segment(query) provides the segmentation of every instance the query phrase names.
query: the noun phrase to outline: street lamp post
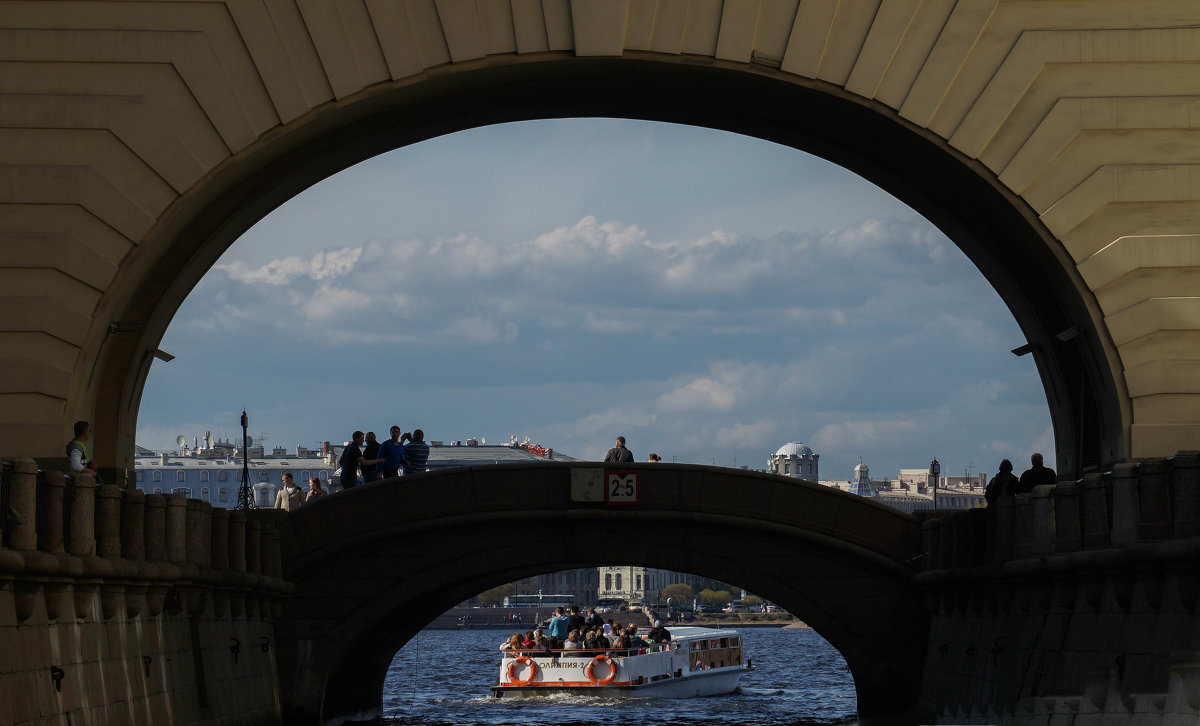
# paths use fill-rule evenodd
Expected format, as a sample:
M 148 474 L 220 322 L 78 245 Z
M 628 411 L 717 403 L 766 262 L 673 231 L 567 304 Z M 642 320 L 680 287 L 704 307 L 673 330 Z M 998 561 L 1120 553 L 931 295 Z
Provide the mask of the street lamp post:
M 938 508 L 937 494 L 939 479 L 940 477 L 941 465 L 935 457 L 931 462 L 929 470 L 929 474 L 932 481 L 933 501 L 934 510 Z
M 237 500 L 235 510 L 246 510 L 256 508 L 249 483 L 248 454 L 248 415 L 244 409 L 240 421 L 243 432 L 243 464 L 242 481 L 238 491 Z

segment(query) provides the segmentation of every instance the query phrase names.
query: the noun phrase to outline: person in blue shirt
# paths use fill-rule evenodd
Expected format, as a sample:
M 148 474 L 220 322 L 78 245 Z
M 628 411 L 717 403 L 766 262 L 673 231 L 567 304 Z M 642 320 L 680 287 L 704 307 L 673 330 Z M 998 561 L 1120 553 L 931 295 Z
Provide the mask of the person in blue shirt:
M 567 637 L 569 633 L 569 618 L 565 615 L 564 608 L 558 606 L 555 610 L 555 615 L 551 619 L 547 628 L 547 632 L 553 640 L 551 646 L 556 649 L 562 647 L 562 643 Z
M 410 441 L 404 446 L 403 453 L 404 462 L 403 466 L 404 474 L 408 475 L 425 472 L 429 454 L 429 446 L 424 440 L 423 430 L 415 429 L 412 433 Z
M 383 462 L 381 467 L 383 478 L 391 478 L 400 476 L 400 470 L 404 463 L 404 446 L 401 442 L 401 427 L 393 425 L 390 429 L 391 438 L 380 444 L 379 455 Z

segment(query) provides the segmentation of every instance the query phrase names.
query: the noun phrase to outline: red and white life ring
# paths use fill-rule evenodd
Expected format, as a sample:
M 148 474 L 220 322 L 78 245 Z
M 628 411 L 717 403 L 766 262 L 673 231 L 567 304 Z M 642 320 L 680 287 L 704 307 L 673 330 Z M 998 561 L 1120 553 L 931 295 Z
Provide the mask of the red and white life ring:
M 606 654 L 601 654 L 594 657 L 585 668 L 585 674 L 592 685 L 607 685 L 612 683 L 616 678 L 618 674 L 618 665 L 616 661 Z M 597 678 L 594 673 L 594 667 L 598 664 L 604 664 L 608 666 L 609 670 L 608 675 L 603 678 Z
M 531 685 L 536 680 L 538 673 L 538 666 L 534 660 L 526 656 L 519 656 L 512 659 L 507 668 L 507 675 L 509 683 L 523 687 Z M 523 663 L 528 664 L 529 668 L 529 676 L 525 679 L 521 679 L 517 678 L 516 673 L 518 666 Z

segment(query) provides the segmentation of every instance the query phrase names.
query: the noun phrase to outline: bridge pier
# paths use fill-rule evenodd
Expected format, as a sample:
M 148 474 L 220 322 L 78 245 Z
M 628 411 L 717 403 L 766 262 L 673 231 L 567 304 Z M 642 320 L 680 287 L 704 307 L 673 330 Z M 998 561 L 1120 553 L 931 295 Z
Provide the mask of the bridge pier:
M 1200 615 L 1197 611 L 1197 593 L 1200 588 L 1200 539 L 1196 525 L 1198 454 L 1183 451 L 1172 458 L 1120 463 L 1105 474 L 1088 474 L 1078 481 L 1037 487 L 1032 494 L 1000 499 L 991 510 L 926 514 L 924 541 L 930 546 L 927 569 L 915 578 L 931 611 L 932 623 L 923 679 L 923 705 L 941 723 L 995 723 L 1121 726 L 1136 723 L 1195 723 L 1200 717 L 1200 683 L 1196 677 L 1200 654 Z M 956 545 L 982 531 L 991 539 L 992 548 L 959 550 Z

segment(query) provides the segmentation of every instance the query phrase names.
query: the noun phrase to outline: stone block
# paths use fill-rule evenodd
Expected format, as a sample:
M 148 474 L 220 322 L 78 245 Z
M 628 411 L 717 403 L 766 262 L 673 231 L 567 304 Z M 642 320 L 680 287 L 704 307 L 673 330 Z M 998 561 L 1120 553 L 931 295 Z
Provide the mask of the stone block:
M 1170 459 L 1171 473 L 1171 497 L 1173 521 L 1173 532 L 1175 537 L 1192 537 L 1200 535 L 1200 453 L 1191 451 L 1179 453 Z
M 1114 466 L 1109 477 L 1112 494 L 1112 523 L 1111 539 L 1113 544 L 1121 545 L 1137 542 L 1139 518 L 1137 483 L 1137 463 L 1121 463 Z
M 1138 509 L 1138 539 L 1144 541 L 1154 541 L 1171 537 L 1172 519 L 1170 489 L 1168 478 L 1168 465 L 1164 459 L 1150 459 L 1141 463 L 1137 471 Z

